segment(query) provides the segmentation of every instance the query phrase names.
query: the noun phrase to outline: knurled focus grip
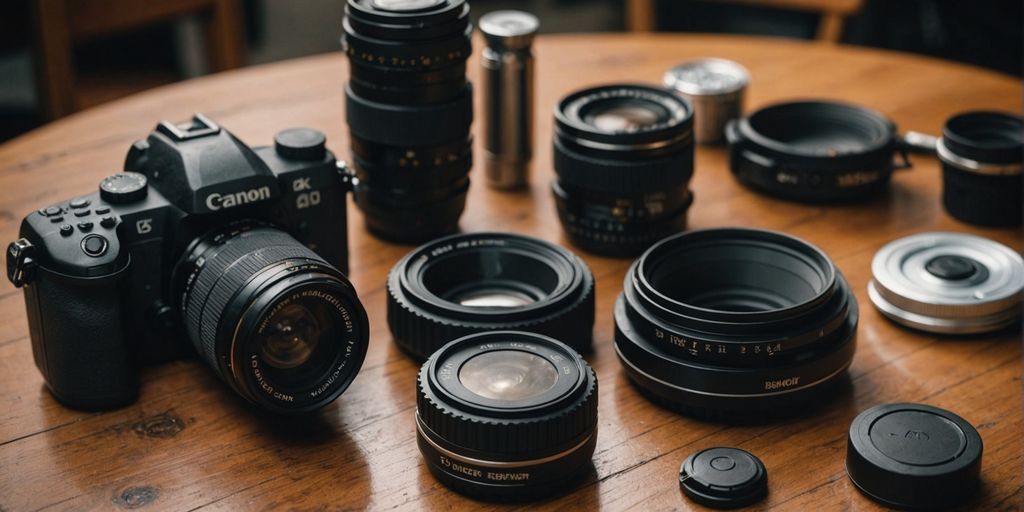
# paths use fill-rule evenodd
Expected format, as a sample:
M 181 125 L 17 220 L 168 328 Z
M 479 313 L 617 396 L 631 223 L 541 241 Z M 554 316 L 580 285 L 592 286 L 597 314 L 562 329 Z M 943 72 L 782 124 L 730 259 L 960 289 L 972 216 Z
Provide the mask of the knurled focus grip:
M 274 263 L 291 259 L 304 259 L 330 266 L 311 250 L 301 244 L 288 234 L 272 228 L 258 228 L 249 231 L 245 231 L 227 239 L 217 246 L 206 251 L 203 255 L 205 262 L 198 270 L 184 298 L 183 307 L 185 314 L 186 331 L 198 350 L 215 368 L 218 364 L 216 347 L 218 326 L 229 303 L 246 282 Z
M 554 167 L 557 175 L 563 181 L 593 190 L 623 194 L 648 193 L 653 190 L 674 189 L 686 184 L 693 175 L 693 167 L 694 153 L 693 144 L 683 144 L 681 150 L 659 158 L 638 158 L 627 160 L 596 158 L 583 154 L 568 147 L 556 137 L 554 141 Z
M 467 83 L 463 94 L 452 101 L 434 105 L 407 106 L 379 103 L 362 98 L 353 93 L 350 85 L 346 83 L 346 118 L 352 133 L 363 139 L 387 145 L 407 147 L 436 145 L 467 137 L 473 119 L 472 92 L 471 84 Z
M 452 408 L 437 398 L 426 381 L 427 364 L 417 376 L 417 412 L 422 423 L 440 438 L 450 443 L 484 453 L 513 454 L 531 454 L 548 449 L 555 443 L 579 437 L 593 428 L 597 421 L 597 382 L 593 370 L 585 365 L 585 388 L 573 404 L 544 416 L 525 419 L 513 419 L 493 418 L 466 414 Z
M 413 305 L 407 298 L 399 282 L 397 265 L 389 275 L 388 283 L 387 310 L 388 323 L 395 341 L 405 350 L 423 361 L 436 350 L 451 341 L 476 332 L 495 330 L 506 330 L 525 331 L 541 334 L 554 338 L 581 352 L 589 350 L 592 342 L 592 326 L 594 322 L 594 282 L 588 277 L 580 294 L 567 306 L 540 317 L 501 323 L 483 323 L 449 319 L 429 312 Z
M 1022 224 L 1022 189 L 1024 185 L 1022 174 L 1010 175 L 989 175 L 972 172 L 956 168 L 948 164 L 943 164 L 943 205 L 950 215 L 964 222 L 981 226 L 998 227 L 1016 226 Z

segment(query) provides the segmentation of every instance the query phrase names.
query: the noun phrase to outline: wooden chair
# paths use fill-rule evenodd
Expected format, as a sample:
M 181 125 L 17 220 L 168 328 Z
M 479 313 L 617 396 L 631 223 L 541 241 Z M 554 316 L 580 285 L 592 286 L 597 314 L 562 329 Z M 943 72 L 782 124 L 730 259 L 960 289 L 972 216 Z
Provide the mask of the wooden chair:
M 817 40 L 832 43 L 839 42 L 846 18 L 860 11 L 863 5 L 863 0 L 718 0 L 735 3 L 739 3 L 783 9 L 813 12 L 821 15 L 821 20 L 817 32 Z M 642 32 L 655 30 L 655 0 L 627 0 L 627 26 L 629 30 Z
M 55 119 L 76 111 L 75 80 L 76 76 L 72 50 L 76 43 L 132 29 L 198 14 L 204 22 L 208 63 L 212 72 L 241 67 L 244 62 L 244 44 L 242 14 L 240 0 L 33 0 L 34 47 L 40 105 L 46 118 Z

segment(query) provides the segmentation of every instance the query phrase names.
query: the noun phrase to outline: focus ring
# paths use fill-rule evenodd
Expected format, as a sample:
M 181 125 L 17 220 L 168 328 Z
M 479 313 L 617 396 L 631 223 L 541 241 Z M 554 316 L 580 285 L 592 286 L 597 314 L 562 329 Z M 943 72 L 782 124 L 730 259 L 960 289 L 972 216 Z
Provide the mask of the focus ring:
M 417 378 L 417 411 L 423 424 L 440 438 L 459 446 L 480 452 L 509 455 L 537 453 L 550 447 L 571 442 L 590 432 L 597 423 L 597 381 L 593 370 L 585 364 L 584 391 L 572 406 L 563 409 L 554 414 L 531 420 L 501 420 L 463 414 L 439 401 L 426 383 L 430 362 L 424 365 Z
M 693 175 L 693 142 L 682 145 L 682 150 L 667 156 L 655 159 L 636 159 L 624 160 L 595 158 L 576 151 L 568 147 L 556 137 L 554 141 L 554 157 L 553 164 L 558 177 L 567 183 L 599 191 L 623 194 L 647 193 L 653 190 L 673 189 L 685 185 Z
M 559 309 L 547 316 L 516 322 L 492 323 L 465 322 L 443 318 L 414 306 L 407 299 L 400 283 L 401 262 L 389 273 L 388 284 L 387 311 L 388 323 L 396 343 L 409 353 L 421 360 L 425 359 L 436 350 L 452 340 L 483 330 L 517 330 L 538 333 L 563 341 L 575 350 L 582 352 L 589 350 L 592 342 L 592 333 L 590 327 L 594 322 L 595 299 L 593 279 L 588 270 L 584 276 L 583 288 L 567 308 Z M 587 326 L 582 331 L 579 326 Z
M 350 84 L 346 84 L 346 118 L 352 132 L 363 139 L 387 145 L 407 147 L 435 145 L 466 137 L 466 133 L 473 120 L 472 91 L 471 84 L 467 83 L 463 94 L 455 100 L 442 104 L 411 107 L 380 103 L 361 98 L 353 93 Z M 440 119 L 445 119 L 443 123 L 436 122 Z

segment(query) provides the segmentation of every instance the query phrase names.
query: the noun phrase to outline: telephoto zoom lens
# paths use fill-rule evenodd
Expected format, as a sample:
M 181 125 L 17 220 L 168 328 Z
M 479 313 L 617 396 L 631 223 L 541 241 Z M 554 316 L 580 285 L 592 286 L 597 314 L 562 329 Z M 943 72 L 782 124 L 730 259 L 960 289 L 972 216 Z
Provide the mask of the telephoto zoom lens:
M 597 413 L 597 381 L 594 372 L 580 356 L 565 344 L 545 336 L 516 331 L 497 331 L 471 335 L 451 342 L 433 354 L 422 367 L 417 380 L 417 443 L 431 473 L 446 486 L 468 496 L 491 501 L 525 501 L 568 490 L 590 467 L 596 441 Z
M 578 247 L 595 254 L 611 256 L 629 256 L 638 254 L 661 238 L 685 229 L 687 211 L 694 199 L 689 184 L 693 171 L 694 148 L 692 107 L 687 101 L 664 89 L 642 85 L 627 84 L 602 86 L 578 91 L 564 98 L 555 108 L 554 163 L 557 179 L 552 185 L 560 220 L 569 240 Z
M 858 308 L 847 282 L 823 252 L 802 240 L 771 231 L 732 228 L 695 231 L 670 237 L 654 245 L 635 262 L 626 275 L 624 289 L 614 306 L 615 348 L 628 376 L 646 395 L 667 406 L 693 416 L 724 421 L 753 422 L 790 415 L 836 386 L 841 380 L 854 355 Z
M 466 80 L 466 61 L 471 53 L 469 6 L 464 0 L 348 0 L 341 44 L 350 61 L 350 80 L 346 87 L 346 114 L 351 136 L 353 163 L 356 171 L 355 202 L 363 212 L 368 230 L 383 239 L 404 243 L 418 243 L 457 231 L 469 184 L 468 174 L 472 164 L 472 138 L 469 131 L 473 117 L 471 84 Z
M 230 226 L 194 240 L 175 271 L 186 332 L 203 360 L 239 394 L 254 404 L 275 413 L 296 414 L 324 407 L 338 397 L 355 378 L 367 351 L 369 328 L 367 316 L 352 286 L 343 274 L 285 232 L 269 227 L 242 224 Z
M 422 360 L 451 340 L 480 331 L 517 330 L 541 333 L 563 341 L 577 351 L 586 352 L 591 346 L 594 317 L 594 279 L 590 270 L 580 258 L 565 249 L 542 240 L 519 235 L 496 233 L 456 234 L 430 242 L 410 252 L 393 267 L 388 278 L 388 322 L 395 342 L 415 359 Z

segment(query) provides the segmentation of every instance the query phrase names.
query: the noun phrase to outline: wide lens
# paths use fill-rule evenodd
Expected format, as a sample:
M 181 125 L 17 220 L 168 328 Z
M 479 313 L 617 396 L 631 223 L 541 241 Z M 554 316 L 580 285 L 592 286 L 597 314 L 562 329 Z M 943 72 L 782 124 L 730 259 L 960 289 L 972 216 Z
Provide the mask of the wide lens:
M 577 351 L 589 350 L 594 319 L 594 279 L 589 269 L 581 259 L 565 249 L 541 240 L 523 236 L 497 233 L 477 233 L 450 236 L 425 244 L 406 255 L 391 270 L 388 280 L 388 321 L 395 343 L 418 359 L 424 359 L 450 340 L 476 332 L 492 330 L 521 330 L 540 333 L 563 340 Z
M 513 331 L 497 331 L 471 335 L 451 342 L 433 354 L 421 369 L 417 384 L 417 442 L 429 469 L 441 482 L 456 491 L 480 499 L 500 501 L 522 501 L 569 490 L 590 464 L 596 441 L 597 411 L 597 382 L 594 372 L 579 355 L 566 345 L 547 336 Z
M 571 94 L 561 101 L 555 111 L 554 164 L 558 178 L 552 186 L 560 219 L 570 241 L 585 250 L 599 254 L 616 256 L 637 254 L 662 237 L 685 229 L 687 211 L 693 199 L 689 184 L 693 169 L 692 109 L 686 101 L 662 89 L 638 85 L 613 85 L 588 89 Z
M 841 379 L 854 354 L 858 307 L 846 281 L 823 252 L 801 240 L 774 232 L 745 229 L 712 229 L 672 236 L 653 246 L 633 264 L 625 279 L 624 290 L 615 305 L 615 348 L 631 380 L 649 396 L 684 413 L 727 420 L 745 420 L 785 415 L 828 391 Z
M 456 231 L 464 207 L 472 158 L 472 138 L 468 130 L 473 118 L 471 85 L 466 79 L 466 60 L 471 52 L 469 5 L 463 0 L 348 0 L 342 42 L 350 63 L 350 80 L 346 86 L 346 113 L 350 131 L 354 165 L 358 179 L 355 192 L 356 203 L 364 213 L 368 229 L 377 236 L 397 242 L 417 243 Z
M 321 408 L 337 398 L 353 380 L 364 359 L 368 343 L 368 323 L 365 312 L 352 286 L 340 272 L 286 233 L 273 228 L 238 223 L 200 238 L 190 246 L 174 273 L 186 331 L 201 356 L 237 393 L 263 408 L 280 413 L 301 413 Z

